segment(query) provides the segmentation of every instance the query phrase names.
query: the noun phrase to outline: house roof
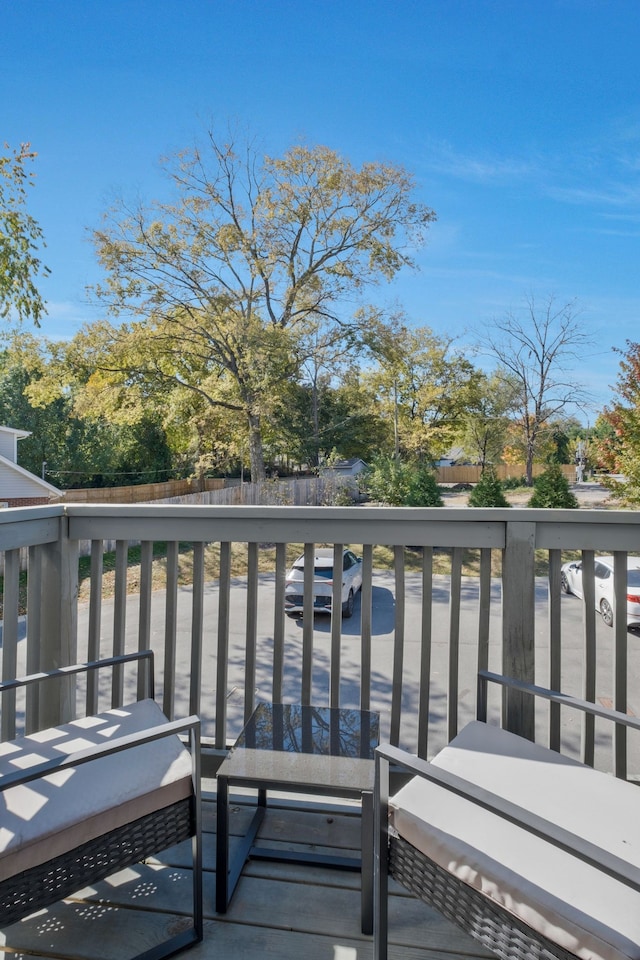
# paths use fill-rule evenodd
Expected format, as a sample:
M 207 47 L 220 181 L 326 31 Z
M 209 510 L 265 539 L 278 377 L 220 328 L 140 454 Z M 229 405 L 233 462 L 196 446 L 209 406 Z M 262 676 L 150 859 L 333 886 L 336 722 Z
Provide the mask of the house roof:
M 338 460 L 331 464 L 331 469 L 348 469 L 360 463 L 366 466 L 366 463 L 359 457 L 353 457 L 353 458 Z
M 46 481 L 7 458 L 0 455 L 0 465 L 4 470 L 14 474 L 21 480 L 35 486 L 44 492 L 57 496 L 61 495 L 62 491 Z M 26 433 L 23 431 L 12 431 L 16 433 Z M 0 499 L 2 499 L 2 491 L 0 487 Z M 27 431 L 26 435 L 29 435 Z
M 19 439 L 23 439 L 31 435 L 31 431 L 22 430 L 9 427 L 4 425 L 0 425 L 0 430 L 15 435 Z

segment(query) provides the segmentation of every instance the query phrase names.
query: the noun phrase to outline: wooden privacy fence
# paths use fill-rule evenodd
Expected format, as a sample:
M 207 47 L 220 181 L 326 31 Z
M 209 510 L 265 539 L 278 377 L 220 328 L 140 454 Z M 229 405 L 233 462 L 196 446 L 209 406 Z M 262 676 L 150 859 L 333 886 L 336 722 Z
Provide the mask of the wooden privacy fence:
M 72 503 L 135 503 L 152 502 L 248 505 L 324 505 L 330 503 L 342 487 L 357 495 L 357 477 L 318 477 L 295 477 L 278 480 L 267 480 L 255 484 L 220 478 L 206 478 L 203 491 L 198 489 L 201 484 L 195 480 L 176 480 L 131 486 L 68 490 L 59 498 L 59 502 Z M 483 470 L 478 465 L 436 467 L 436 475 L 439 483 L 478 483 Z M 526 471 L 525 464 L 508 465 L 501 464 L 494 466 L 499 479 L 522 478 Z M 571 481 L 575 480 L 575 466 L 560 465 L 564 475 Z M 546 465 L 536 464 L 533 471 L 535 478 L 544 471 Z
M 200 484 L 197 480 L 187 479 L 126 486 L 77 489 L 65 491 L 58 502 L 73 503 L 137 503 L 159 501 L 179 496 L 183 496 L 197 492 Z M 224 487 L 226 481 L 222 479 L 205 479 L 206 490 L 213 490 Z
M 109 503 L 118 504 L 152 502 L 157 503 L 194 503 L 208 505 L 300 505 L 320 506 L 331 503 L 342 488 L 357 496 L 356 478 L 340 477 L 301 477 L 278 480 L 268 480 L 253 484 L 232 480 L 208 478 L 204 481 L 205 489 L 199 491 L 197 481 L 185 480 L 125 487 L 99 488 L 66 491 L 60 500 L 67 503 Z
M 437 479 L 439 483 L 478 483 L 482 474 L 482 467 L 475 465 L 460 465 L 458 466 L 443 466 L 436 468 Z M 526 466 L 522 464 L 499 464 L 494 466 L 497 477 L 503 481 L 509 478 L 520 479 L 526 475 Z M 576 481 L 576 469 L 574 465 L 564 464 L 559 466 L 568 481 Z M 533 473 L 534 478 L 543 473 L 547 466 L 543 464 L 534 464 Z
M 208 505 L 295 506 L 318 506 L 333 505 L 343 490 L 351 500 L 358 498 L 358 490 L 356 478 L 340 477 L 309 477 L 305 478 L 290 478 L 282 480 L 269 480 L 257 483 L 238 483 L 217 489 L 164 501 L 174 503 L 194 503 Z

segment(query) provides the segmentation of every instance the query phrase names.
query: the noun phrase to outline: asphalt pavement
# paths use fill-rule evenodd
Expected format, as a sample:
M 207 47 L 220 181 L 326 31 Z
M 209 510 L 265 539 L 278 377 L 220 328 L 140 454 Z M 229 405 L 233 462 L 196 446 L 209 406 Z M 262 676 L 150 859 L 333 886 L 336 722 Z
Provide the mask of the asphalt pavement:
M 391 572 L 376 572 L 373 585 L 372 708 L 386 709 L 393 669 L 394 633 L 394 580 Z M 433 601 L 431 711 L 433 749 L 444 744 L 449 663 L 449 582 L 446 576 L 434 577 Z M 417 710 L 411 706 L 418 699 L 417 672 L 420 654 L 420 636 L 413 625 L 421 623 L 421 575 L 407 574 L 406 585 L 402 739 L 408 749 L 415 745 Z M 460 624 L 459 725 L 473 718 L 475 706 L 478 618 L 478 579 L 463 577 Z M 241 730 L 244 690 L 244 658 L 246 627 L 246 585 L 236 580 L 231 589 L 230 644 L 227 696 L 230 735 Z M 582 603 L 577 597 L 562 595 L 562 691 L 580 696 L 583 646 Z M 273 661 L 274 577 L 265 573 L 259 578 L 256 699 L 271 700 L 271 670 Z M 215 694 L 217 631 L 217 584 L 206 584 L 204 603 L 203 681 L 201 712 L 205 734 L 211 735 Z M 190 663 L 192 590 L 182 587 L 178 593 L 176 687 L 176 715 L 188 714 L 188 682 Z M 343 621 L 341 657 L 342 669 L 341 703 L 345 706 L 358 706 L 360 667 L 360 596 L 352 619 Z M 314 618 L 313 700 L 320 704 L 329 702 L 330 616 L 318 613 Z M 300 700 L 302 621 L 286 618 L 285 623 L 285 700 L 293 702 Z M 613 632 L 597 616 L 597 699 L 605 705 L 613 704 L 612 653 Z M 542 577 L 536 581 L 536 681 L 542 685 L 548 684 L 547 609 L 547 583 Z M 629 631 L 629 709 L 634 715 L 640 713 L 640 634 Z M 500 584 L 496 579 L 492 587 L 489 667 L 501 673 Z M 165 593 L 157 590 L 152 599 L 152 645 L 156 653 L 157 673 L 162 673 L 164 641 Z M 137 648 L 138 620 L 138 597 L 128 599 L 126 615 L 127 650 Z M 102 621 L 102 656 L 108 656 L 113 634 L 113 601 L 104 601 Z M 579 749 L 580 718 L 568 710 L 566 724 L 570 753 Z M 79 612 L 79 651 L 82 658 L 88 629 L 88 605 L 81 605 Z M 157 692 L 162 703 L 161 676 Z M 606 751 L 607 738 L 604 732 L 601 741 Z

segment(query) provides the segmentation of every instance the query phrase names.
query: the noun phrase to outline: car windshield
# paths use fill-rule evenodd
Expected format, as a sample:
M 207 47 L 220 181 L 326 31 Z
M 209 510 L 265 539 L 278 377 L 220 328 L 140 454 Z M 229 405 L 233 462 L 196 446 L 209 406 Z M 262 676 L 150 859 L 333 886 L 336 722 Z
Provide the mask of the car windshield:
M 333 567 L 314 567 L 314 574 L 316 578 L 332 579 L 333 575 Z
M 635 588 L 640 587 L 640 570 L 630 570 L 628 573 L 628 585 Z

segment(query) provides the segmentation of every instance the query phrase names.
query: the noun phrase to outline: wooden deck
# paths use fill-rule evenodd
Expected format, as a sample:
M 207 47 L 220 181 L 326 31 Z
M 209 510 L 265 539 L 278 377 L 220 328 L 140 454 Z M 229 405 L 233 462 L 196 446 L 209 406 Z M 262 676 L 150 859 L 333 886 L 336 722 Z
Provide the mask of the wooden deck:
M 207 781 L 204 796 L 204 889 L 205 941 L 183 954 L 193 960 L 256 960 L 271 957 L 286 960 L 361 960 L 372 957 L 372 938 L 360 934 L 360 874 L 355 872 L 263 861 L 248 862 L 226 916 L 215 914 L 215 795 L 212 782 Z M 4 960 L 123 960 L 151 947 L 187 923 L 191 903 L 190 850 L 188 843 L 171 849 L 160 861 L 128 869 L 69 900 L 0 932 L 0 957 Z M 357 856 L 359 843 L 359 808 L 343 803 L 333 805 L 273 799 L 260 832 L 261 845 L 283 845 L 291 850 L 305 843 L 320 851 L 335 849 Z M 445 956 L 490 957 L 476 943 L 396 886 L 390 911 L 390 957 L 400 960 L 444 960 Z M 239 835 L 252 815 L 245 796 L 232 803 L 232 832 Z

